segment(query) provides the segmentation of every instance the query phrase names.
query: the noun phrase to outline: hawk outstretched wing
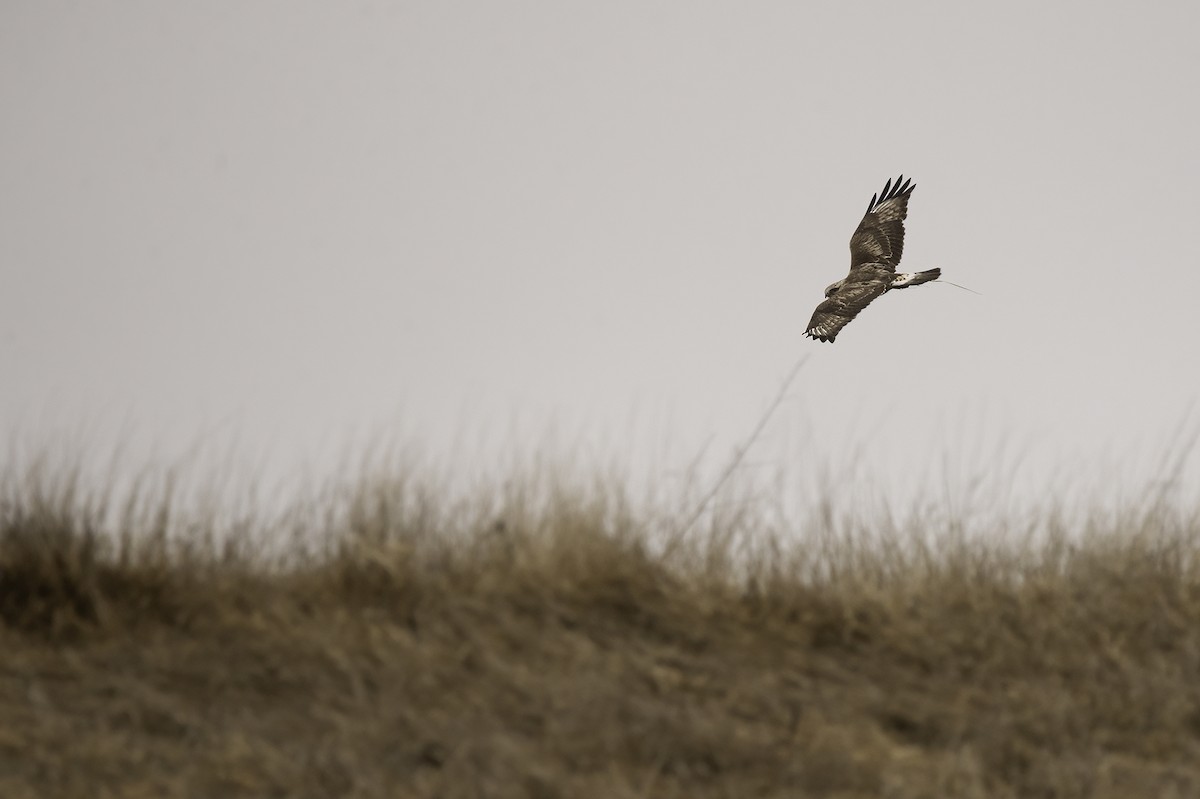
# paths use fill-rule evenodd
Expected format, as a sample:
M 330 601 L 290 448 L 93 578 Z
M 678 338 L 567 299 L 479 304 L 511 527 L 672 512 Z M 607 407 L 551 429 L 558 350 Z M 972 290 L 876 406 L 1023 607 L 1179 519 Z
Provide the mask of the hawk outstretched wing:
M 894 272 L 901 259 L 904 239 L 904 226 L 909 198 L 916 186 L 901 176 L 893 183 L 889 178 L 880 195 L 874 195 L 862 220 L 850 239 L 851 261 L 851 272 L 863 264 L 876 264 Z
M 852 283 L 844 281 L 840 287 L 829 294 L 827 299 L 818 305 L 808 325 L 806 334 L 823 342 L 832 342 L 840 330 L 844 327 L 869 304 L 888 290 L 889 284 L 878 281 Z

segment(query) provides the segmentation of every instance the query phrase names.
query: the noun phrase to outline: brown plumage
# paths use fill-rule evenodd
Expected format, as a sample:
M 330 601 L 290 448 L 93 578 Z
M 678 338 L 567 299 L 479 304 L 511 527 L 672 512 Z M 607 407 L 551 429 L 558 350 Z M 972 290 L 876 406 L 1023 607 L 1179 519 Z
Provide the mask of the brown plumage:
M 865 214 L 850 241 L 851 264 L 848 276 L 826 287 L 824 301 L 818 305 L 808 325 L 805 335 L 824 342 L 833 342 L 840 331 L 872 301 L 893 289 L 901 289 L 938 279 L 941 269 L 912 273 L 896 273 L 902 255 L 908 202 L 915 185 L 900 176 L 895 182 L 887 181 L 881 193 L 873 196 Z

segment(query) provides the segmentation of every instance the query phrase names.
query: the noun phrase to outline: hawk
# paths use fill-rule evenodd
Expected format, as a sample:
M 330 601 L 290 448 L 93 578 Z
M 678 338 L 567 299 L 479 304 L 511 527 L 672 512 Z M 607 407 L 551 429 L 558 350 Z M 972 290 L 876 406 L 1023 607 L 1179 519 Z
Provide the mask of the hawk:
M 906 288 L 935 280 L 942 274 L 939 268 L 913 273 L 900 273 L 896 271 L 903 252 L 904 226 L 909 198 L 916 186 L 901 176 L 893 183 L 889 178 L 880 194 L 873 196 L 862 220 L 850 240 L 851 264 L 848 275 L 825 289 L 825 300 L 818 305 L 808 325 L 805 335 L 822 342 L 833 342 L 840 331 L 871 302 L 891 290 Z

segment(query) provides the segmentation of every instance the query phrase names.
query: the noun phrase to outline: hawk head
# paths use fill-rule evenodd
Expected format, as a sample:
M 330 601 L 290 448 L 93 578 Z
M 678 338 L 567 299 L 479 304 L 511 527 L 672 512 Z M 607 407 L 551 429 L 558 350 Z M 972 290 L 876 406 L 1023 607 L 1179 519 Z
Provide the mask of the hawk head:
M 834 283 L 833 283 L 826 287 L 824 294 L 826 298 L 830 297 L 836 292 L 840 290 L 845 285 L 845 278 Z

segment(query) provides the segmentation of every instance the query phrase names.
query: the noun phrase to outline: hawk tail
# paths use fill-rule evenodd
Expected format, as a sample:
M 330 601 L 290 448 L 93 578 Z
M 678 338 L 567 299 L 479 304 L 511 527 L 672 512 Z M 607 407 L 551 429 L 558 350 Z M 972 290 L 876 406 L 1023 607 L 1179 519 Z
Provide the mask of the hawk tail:
M 941 268 L 933 268 L 935 269 L 912 273 L 902 273 L 898 275 L 889 288 L 896 289 L 900 289 L 929 282 L 938 279 L 941 274 Z

